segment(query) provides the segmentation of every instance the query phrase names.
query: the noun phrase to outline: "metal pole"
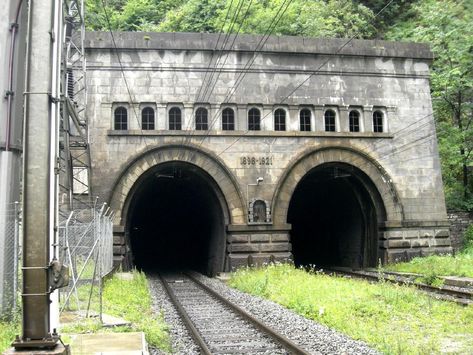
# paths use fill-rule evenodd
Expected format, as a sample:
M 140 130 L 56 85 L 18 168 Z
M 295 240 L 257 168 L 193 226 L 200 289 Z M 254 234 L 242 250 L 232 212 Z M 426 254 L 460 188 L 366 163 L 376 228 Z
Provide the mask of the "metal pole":
M 19 210 L 19 202 L 15 201 L 15 216 L 14 247 L 14 264 L 13 287 L 13 308 L 16 312 L 17 307 L 17 303 L 18 281 L 18 265 L 19 259 L 18 261 L 19 253 L 19 224 L 20 220 L 19 215 L 20 211 Z
M 52 164 L 51 159 L 56 159 L 51 154 L 51 140 L 56 136 L 53 130 L 55 118 L 51 118 L 52 104 L 56 98 L 51 95 L 52 73 L 51 69 L 54 37 L 53 25 L 54 1 L 46 0 L 29 1 L 27 68 L 27 77 L 25 97 L 23 194 L 24 227 L 23 232 L 23 281 L 22 304 L 23 320 L 22 335 L 12 344 L 16 349 L 45 347 L 52 348 L 57 345 L 58 337 L 50 332 L 50 290 L 48 276 L 50 256 L 50 221 L 55 218 L 51 214 L 51 206 L 54 202 L 55 191 L 51 191 L 54 181 L 54 173 L 51 169 Z

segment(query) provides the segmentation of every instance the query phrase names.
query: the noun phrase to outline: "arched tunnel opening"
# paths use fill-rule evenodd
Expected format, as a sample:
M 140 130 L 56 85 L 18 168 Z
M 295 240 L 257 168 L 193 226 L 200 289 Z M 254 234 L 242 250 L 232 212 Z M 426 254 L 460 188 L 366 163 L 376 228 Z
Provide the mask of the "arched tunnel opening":
M 218 187 L 210 175 L 200 168 L 189 163 L 179 162 L 160 164 L 146 174 L 140 180 L 130 204 L 128 216 L 128 238 L 133 260 L 133 265 L 140 269 L 148 271 L 186 269 L 192 269 L 211 276 L 223 270 L 225 251 L 225 220 L 222 199 L 219 195 Z
M 376 266 L 378 255 L 378 216 L 384 212 L 376 210 L 372 195 L 378 198 L 379 194 L 370 179 L 359 169 L 351 165 L 339 163 L 327 163 L 313 169 L 306 174 L 297 185 L 290 202 L 288 213 L 288 223 L 292 224 L 291 239 L 293 250 L 294 261 L 297 266 L 306 266 L 313 265 L 319 267 L 340 266 L 344 267 L 359 268 Z

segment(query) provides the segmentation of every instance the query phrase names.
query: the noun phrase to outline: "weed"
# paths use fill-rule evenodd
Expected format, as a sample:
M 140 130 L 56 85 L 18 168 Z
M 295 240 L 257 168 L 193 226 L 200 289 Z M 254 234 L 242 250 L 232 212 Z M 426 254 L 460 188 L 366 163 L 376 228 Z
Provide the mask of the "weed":
M 455 336 L 463 353 L 473 353 L 473 345 L 468 340 L 473 332 L 473 307 L 464 308 L 452 303 L 435 300 L 412 287 L 395 285 L 385 282 L 373 284 L 366 281 L 329 276 L 296 268 L 290 265 L 273 265 L 267 267 L 248 269 L 234 273 L 228 284 L 245 292 L 268 298 L 304 316 L 336 329 L 356 339 L 363 340 L 383 353 L 398 354 L 439 353 L 442 349 L 442 338 Z M 264 289 L 257 285 L 265 285 Z

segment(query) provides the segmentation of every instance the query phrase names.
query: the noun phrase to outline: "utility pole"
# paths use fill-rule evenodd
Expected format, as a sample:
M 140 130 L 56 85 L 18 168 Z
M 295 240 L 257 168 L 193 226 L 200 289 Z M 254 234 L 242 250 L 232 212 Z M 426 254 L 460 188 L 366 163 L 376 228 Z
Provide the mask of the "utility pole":
M 59 338 L 55 331 L 50 329 L 50 294 L 58 285 L 51 281 L 56 275 L 50 259 L 50 246 L 56 235 L 56 197 L 57 181 L 56 177 L 57 135 L 57 120 L 59 103 L 57 78 L 59 66 L 57 49 L 61 36 L 60 20 L 56 17 L 61 14 L 62 5 L 61 0 L 37 0 L 29 1 L 27 63 L 26 70 L 26 90 L 24 94 L 25 120 L 24 135 L 23 200 L 23 265 L 22 318 L 23 324 L 22 333 L 13 344 L 15 350 L 9 353 L 21 353 L 25 350 L 32 354 L 42 350 L 49 354 L 65 354 L 69 351 L 59 342 Z

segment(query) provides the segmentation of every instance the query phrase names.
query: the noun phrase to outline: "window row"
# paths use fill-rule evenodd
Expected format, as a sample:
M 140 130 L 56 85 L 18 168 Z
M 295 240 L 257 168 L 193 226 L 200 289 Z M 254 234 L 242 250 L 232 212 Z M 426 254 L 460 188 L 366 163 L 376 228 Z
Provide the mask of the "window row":
M 171 107 L 168 111 L 168 123 L 169 130 L 183 130 L 183 120 L 181 107 Z M 212 120 L 209 127 L 209 110 L 203 107 L 199 107 L 195 112 L 194 122 L 196 130 L 208 130 L 213 124 Z M 123 106 L 115 107 L 114 114 L 114 130 L 128 130 L 128 112 L 127 108 Z M 257 131 L 261 130 L 261 121 L 266 117 L 262 117 L 260 109 L 256 108 L 251 108 L 247 114 L 247 129 L 251 131 Z M 151 107 L 144 107 L 141 112 L 141 129 L 146 130 L 155 130 L 155 110 Z M 221 112 L 221 129 L 225 131 L 230 131 L 235 130 L 235 113 L 232 108 L 226 107 Z M 310 109 L 304 108 L 299 111 L 299 131 L 312 131 L 312 113 Z M 324 130 L 328 132 L 337 132 L 337 116 L 335 111 L 327 108 L 324 112 Z M 279 108 L 273 112 L 274 126 L 274 131 L 286 131 L 287 127 L 286 110 Z M 361 132 L 361 116 L 359 110 L 350 110 L 348 116 L 348 130 L 351 132 Z M 372 114 L 372 126 L 373 132 L 380 133 L 385 132 L 385 122 L 383 110 L 375 110 Z

